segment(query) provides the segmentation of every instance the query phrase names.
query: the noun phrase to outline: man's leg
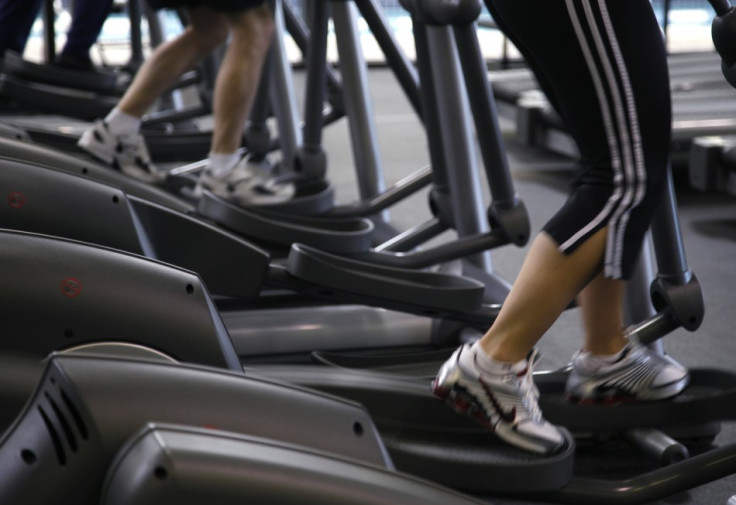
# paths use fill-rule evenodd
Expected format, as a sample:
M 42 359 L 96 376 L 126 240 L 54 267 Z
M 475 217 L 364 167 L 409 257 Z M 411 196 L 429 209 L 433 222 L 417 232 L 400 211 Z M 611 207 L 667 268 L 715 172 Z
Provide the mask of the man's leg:
M 132 177 L 149 182 L 156 182 L 166 176 L 153 167 L 144 139 L 139 133 L 142 117 L 162 94 L 174 87 L 184 72 L 188 71 L 227 39 L 228 29 L 225 16 L 206 7 L 189 9 L 191 23 L 179 36 L 161 45 L 147 58 L 118 104 L 105 118 L 83 134 L 77 145 L 98 159 L 119 169 Z
M 121 111 L 131 116 L 142 117 L 161 95 L 175 86 L 181 75 L 195 67 L 202 59 L 213 51 L 227 39 L 228 30 L 225 16 L 206 7 L 190 9 L 191 24 L 177 37 L 160 45 L 144 62 L 117 107 Z
M 259 6 L 248 10 L 227 15 L 227 24 L 230 29 L 231 37 L 219 70 L 215 84 L 213 109 L 214 125 L 211 152 L 218 154 L 235 153 L 241 146 L 242 136 L 245 123 L 251 110 L 265 60 L 273 37 L 274 23 L 267 2 Z
M 240 150 L 245 126 L 253 105 L 274 32 L 274 24 L 269 5 L 265 2 L 244 11 L 228 13 L 226 17 L 231 36 L 215 82 L 213 109 L 214 127 L 207 168 L 200 178 L 195 194 L 206 188 L 218 194 L 233 198 L 233 188 L 237 185 L 242 191 L 246 184 L 268 179 L 269 172 L 249 165 L 247 159 L 241 160 Z

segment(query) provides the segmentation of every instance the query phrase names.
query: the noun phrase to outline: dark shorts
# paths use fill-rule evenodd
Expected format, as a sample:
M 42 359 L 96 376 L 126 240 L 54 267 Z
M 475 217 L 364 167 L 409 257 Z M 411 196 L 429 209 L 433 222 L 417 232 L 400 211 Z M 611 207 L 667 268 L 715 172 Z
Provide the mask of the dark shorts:
M 236 12 L 245 10 L 256 7 L 264 3 L 265 0 L 146 0 L 150 6 L 154 9 L 193 7 L 206 6 L 216 11 L 225 12 Z

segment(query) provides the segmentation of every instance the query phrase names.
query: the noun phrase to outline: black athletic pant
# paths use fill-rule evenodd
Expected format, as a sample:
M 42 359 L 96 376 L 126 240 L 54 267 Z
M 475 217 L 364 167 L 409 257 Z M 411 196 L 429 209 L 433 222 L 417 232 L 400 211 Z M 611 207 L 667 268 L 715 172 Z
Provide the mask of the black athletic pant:
M 581 153 L 580 168 L 568 200 L 544 227 L 563 253 L 570 252 L 604 226 L 609 226 L 604 274 L 613 278 L 626 278 L 631 274 L 653 212 L 661 197 L 666 177 L 671 130 L 671 109 L 669 79 L 663 38 L 649 0 L 486 0 L 487 6 L 498 25 L 516 45 L 536 75 L 540 85 L 574 137 Z
M 72 24 L 67 34 L 67 40 L 62 51 L 67 55 L 84 59 L 88 58 L 91 46 L 95 43 L 108 16 L 112 5 L 112 0 L 75 0 L 72 16 Z M 41 9 L 43 0 L 0 0 L 0 57 L 9 49 L 21 54 L 24 52 L 33 24 Z

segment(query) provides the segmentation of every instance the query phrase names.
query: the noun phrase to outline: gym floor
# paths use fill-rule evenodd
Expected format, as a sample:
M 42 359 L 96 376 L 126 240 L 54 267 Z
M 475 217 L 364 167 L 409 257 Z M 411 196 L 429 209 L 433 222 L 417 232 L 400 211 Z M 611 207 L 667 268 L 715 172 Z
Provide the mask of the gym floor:
M 664 339 L 665 351 L 687 366 L 733 370 L 736 353 L 732 294 L 736 279 L 736 196 L 698 193 L 682 184 L 677 184 L 679 216 L 688 264 L 697 277 L 704 293 L 706 312 L 704 321 L 696 332 L 677 330 Z M 385 179 L 390 184 L 427 163 L 427 147 L 422 128 L 390 71 L 377 66 L 369 71 L 369 83 L 374 107 L 376 127 Z M 502 120 L 511 170 L 518 195 L 527 206 L 534 234 L 544 224 L 545 220 L 564 200 L 573 165 L 573 160 L 521 145 L 514 141 L 513 125 Z M 576 473 L 590 477 L 605 479 L 623 479 L 658 467 L 658 463 L 620 445 L 591 445 L 580 449 Z M 347 127 L 344 119 L 326 128 L 324 139 L 329 162 L 328 175 L 335 186 L 338 201 L 349 202 L 357 197 Z M 582 340 L 577 315 L 574 310 L 565 313 L 538 345 L 543 356 L 538 369 L 553 369 L 565 365 Z M 736 492 L 736 475 L 654 503 L 659 504 L 725 504 Z M 422 193 L 390 210 L 392 223 L 402 229 L 422 221 L 427 215 L 426 195 Z M 527 249 L 507 246 L 493 252 L 493 269 L 511 281 L 515 277 Z M 724 423 L 713 445 L 718 446 L 736 442 L 736 433 L 731 423 Z M 491 502 L 499 504 L 539 503 L 505 499 Z

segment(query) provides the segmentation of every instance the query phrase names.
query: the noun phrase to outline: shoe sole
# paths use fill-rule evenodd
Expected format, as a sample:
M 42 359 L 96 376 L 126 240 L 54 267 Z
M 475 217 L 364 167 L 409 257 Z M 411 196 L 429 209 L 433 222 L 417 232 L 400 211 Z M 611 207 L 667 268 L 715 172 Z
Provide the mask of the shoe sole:
M 450 387 L 438 385 L 435 380 L 432 385 L 432 391 L 433 395 L 439 398 L 457 413 L 467 417 L 477 422 L 483 427 L 492 432 L 496 432 L 494 425 L 492 425 L 483 412 L 482 407 L 478 405 L 477 401 L 460 386 L 452 386 Z

